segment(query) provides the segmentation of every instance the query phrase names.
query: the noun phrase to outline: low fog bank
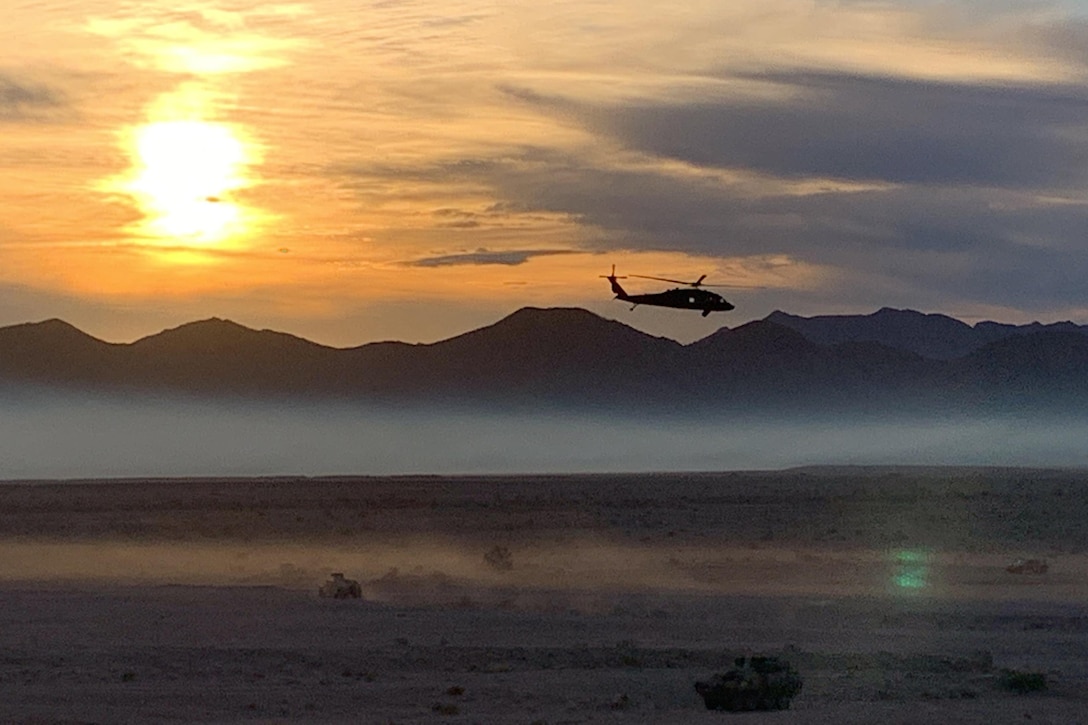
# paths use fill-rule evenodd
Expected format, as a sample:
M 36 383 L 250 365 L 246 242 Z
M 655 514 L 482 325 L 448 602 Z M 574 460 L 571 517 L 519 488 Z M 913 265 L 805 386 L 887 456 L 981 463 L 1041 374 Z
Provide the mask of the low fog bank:
M 669 418 L 550 413 L 489 415 L 462 411 L 401 411 L 329 406 L 268 406 L 167 400 L 63 399 L 56 397 L 5 396 L 0 402 L 0 479 L 190 476 L 618 472 L 771 469 L 820 464 L 1052 466 L 1088 466 L 1088 417 L 1009 416 L 985 418 L 849 418 L 841 416 L 766 419 L 757 417 L 687 418 L 680 414 Z

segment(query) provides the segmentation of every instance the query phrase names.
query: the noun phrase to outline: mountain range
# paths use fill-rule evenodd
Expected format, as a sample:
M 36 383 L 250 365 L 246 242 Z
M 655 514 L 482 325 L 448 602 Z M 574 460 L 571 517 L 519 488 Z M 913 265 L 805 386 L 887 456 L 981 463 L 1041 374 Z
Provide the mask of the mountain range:
M 301 399 L 400 405 L 436 405 L 532 408 L 604 408 L 622 410 L 746 412 L 792 410 L 1024 410 L 1045 407 L 1076 411 L 1088 400 L 1088 327 L 1070 323 L 1015 325 L 987 322 L 969 325 L 948 316 L 885 308 L 868 315 L 802 317 L 780 312 L 733 329 L 725 327 L 690 345 L 646 334 L 578 308 L 523 308 L 489 326 L 429 345 L 382 341 L 351 348 L 331 348 L 280 332 L 252 329 L 217 317 L 183 325 L 125 344 L 103 342 L 58 319 L 0 328 L 0 387 L 10 390 L 45 390 L 122 394 L 180 395 L 224 399 Z

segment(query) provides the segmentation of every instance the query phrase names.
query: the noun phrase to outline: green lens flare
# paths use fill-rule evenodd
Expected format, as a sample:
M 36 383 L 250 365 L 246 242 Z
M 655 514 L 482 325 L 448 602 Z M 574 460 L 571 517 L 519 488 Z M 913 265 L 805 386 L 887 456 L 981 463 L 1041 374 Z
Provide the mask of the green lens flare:
M 902 571 L 894 577 L 894 581 L 897 586 L 904 589 L 920 589 L 926 587 L 925 568 L 920 568 Z
M 929 558 L 927 552 L 918 550 L 900 550 L 894 554 L 893 558 L 895 563 L 892 581 L 898 588 L 911 590 L 924 589 L 927 585 L 928 566 L 927 562 Z

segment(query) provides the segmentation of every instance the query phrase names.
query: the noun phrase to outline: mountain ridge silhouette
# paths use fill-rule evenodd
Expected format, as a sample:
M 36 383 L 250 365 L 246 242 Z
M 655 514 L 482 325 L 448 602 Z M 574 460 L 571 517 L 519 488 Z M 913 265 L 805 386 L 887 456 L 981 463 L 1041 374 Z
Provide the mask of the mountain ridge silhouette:
M 1014 325 L 987 322 L 968 325 L 949 316 L 883 308 L 869 315 L 801 317 L 778 311 L 763 319 L 719 330 L 688 345 L 649 334 L 582 309 L 525 307 L 487 326 L 432 343 L 375 342 L 348 348 L 329 347 L 287 333 L 254 329 L 217 317 L 183 324 L 128 343 L 105 343 L 56 318 L 0 328 L 0 387 L 30 386 L 101 393 L 167 393 L 199 397 L 294 398 L 404 404 L 444 403 L 483 406 L 695 409 L 874 408 L 1007 407 L 1062 404 L 1068 407 L 1088 401 L 1088 333 L 1073 323 Z

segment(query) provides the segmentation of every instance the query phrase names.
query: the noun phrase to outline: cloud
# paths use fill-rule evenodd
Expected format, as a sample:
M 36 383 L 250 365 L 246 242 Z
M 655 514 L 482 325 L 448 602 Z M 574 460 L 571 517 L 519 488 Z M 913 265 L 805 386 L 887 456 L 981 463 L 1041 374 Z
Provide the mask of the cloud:
M 441 179 L 453 188 L 487 188 L 496 200 L 493 209 L 525 218 L 563 218 L 575 220 L 581 233 L 576 246 L 589 252 L 661 251 L 722 258 L 757 257 L 776 254 L 838 272 L 827 277 L 826 286 L 797 294 L 795 310 L 803 310 L 805 294 L 812 304 L 849 300 L 865 308 L 887 304 L 953 311 L 968 303 L 1042 310 L 1057 309 L 1083 297 L 1083 277 L 1088 274 L 1088 257 L 1082 250 L 1083 229 L 1088 227 L 1088 208 L 1073 191 L 1054 191 L 1052 199 L 1035 191 L 979 185 L 904 183 L 840 188 L 833 182 L 814 181 L 805 193 L 797 193 L 794 181 L 756 174 L 735 176 L 711 169 L 705 173 L 655 157 L 616 153 L 604 138 L 597 149 L 562 150 L 530 146 L 498 158 L 475 157 L 399 170 L 400 178 Z M 431 255 L 411 263 L 420 266 L 521 263 L 531 258 L 526 252 L 491 245 L 483 251 Z M 475 219 L 475 213 L 446 207 L 432 214 L 445 221 Z
M 1045 312 L 1083 305 L 1083 280 L 1088 274 L 1088 258 L 1083 249 L 1083 229 L 1088 227 L 1088 207 L 1073 190 L 1048 197 L 1031 190 L 955 184 L 893 184 L 841 189 L 832 184 L 801 194 L 771 178 L 689 173 L 663 163 L 627 163 L 606 150 L 595 154 L 533 148 L 489 162 L 451 163 L 420 173 L 442 175 L 454 183 L 489 186 L 504 208 L 576 219 L 585 234 L 578 246 L 597 252 L 647 250 L 676 252 L 722 258 L 751 257 L 780 254 L 805 264 L 838 271 L 825 277 L 824 284 L 792 294 L 793 310 L 821 310 L 834 303 L 874 309 L 884 304 L 951 311 L 977 306 Z M 474 254 L 430 257 L 425 265 L 467 263 Z M 490 251 L 484 259 L 493 260 L 500 252 Z
M 279 68 L 287 64 L 287 55 L 304 43 L 290 36 L 290 29 L 281 27 L 285 20 L 295 21 L 307 14 L 301 4 L 269 4 L 246 9 L 214 9 L 200 2 L 184 2 L 168 10 L 143 4 L 122 5 L 90 17 L 84 24 L 84 29 L 91 34 L 113 40 L 126 60 L 140 67 L 149 65 L 169 72 L 202 76 Z
M 730 96 L 686 102 L 635 102 L 602 106 L 560 104 L 562 116 L 577 115 L 587 128 L 632 150 L 704 166 L 750 170 L 782 177 L 810 177 L 912 184 L 968 184 L 1023 188 L 1048 188 L 1083 183 L 1088 177 L 1088 96 L 1079 85 L 1001 86 L 828 73 L 797 72 L 758 75 L 750 78 L 780 86 L 783 92 L 773 97 Z M 559 105 L 549 99 L 536 99 L 544 109 Z M 522 92 L 518 99 L 527 103 L 534 95 Z
M 53 112 L 64 104 L 64 99 L 59 92 L 45 85 L 17 79 L 9 75 L 0 74 L 0 121 L 17 121 L 40 120 L 48 118 Z
M 435 267 L 473 265 L 494 265 L 517 266 L 525 263 L 535 257 L 571 254 L 574 250 L 549 249 L 506 251 L 492 251 L 480 248 L 474 252 L 460 253 L 422 258 L 405 263 L 409 266 L 422 267 Z

